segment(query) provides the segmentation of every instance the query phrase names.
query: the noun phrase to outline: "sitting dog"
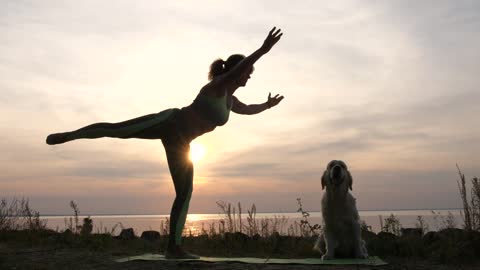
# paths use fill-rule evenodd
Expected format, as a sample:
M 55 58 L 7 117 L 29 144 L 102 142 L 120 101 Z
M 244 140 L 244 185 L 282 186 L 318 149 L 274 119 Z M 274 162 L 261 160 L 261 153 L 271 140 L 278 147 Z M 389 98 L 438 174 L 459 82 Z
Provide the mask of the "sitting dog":
M 332 160 L 328 165 L 322 177 L 322 190 L 326 188 L 326 191 L 323 196 L 321 204 L 322 208 L 322 215 L 324 224 L 323 235 L 319 236 L 314 248 L 316 251 L 323 252 L 321 246 L 325 246 L 326 250 L 321 258 L 324 260 L 339 258 L 367 258 L 368 254 L 365 246 L 365 242 L 361 239 L 361 233 L 359 219 L 359 215 L 356 206 L 355 198 L 349 193 L 348 189 L 352 190 L 353 179 L 345 163 L 339 160 Z

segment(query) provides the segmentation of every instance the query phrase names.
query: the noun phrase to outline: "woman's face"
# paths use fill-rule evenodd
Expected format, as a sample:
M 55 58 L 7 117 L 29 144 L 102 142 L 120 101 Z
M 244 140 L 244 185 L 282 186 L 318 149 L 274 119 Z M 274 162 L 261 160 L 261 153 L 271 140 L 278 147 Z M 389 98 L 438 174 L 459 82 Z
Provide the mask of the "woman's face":
M 241 76 L 238 81 L 239 86 L 243 87 L 244 86 L 245 86 L 247 82 L 251 77 L 250 75 L 253 73 L 254 68 L 252 66 L 252 68 L 248 70 L 244 73 Z

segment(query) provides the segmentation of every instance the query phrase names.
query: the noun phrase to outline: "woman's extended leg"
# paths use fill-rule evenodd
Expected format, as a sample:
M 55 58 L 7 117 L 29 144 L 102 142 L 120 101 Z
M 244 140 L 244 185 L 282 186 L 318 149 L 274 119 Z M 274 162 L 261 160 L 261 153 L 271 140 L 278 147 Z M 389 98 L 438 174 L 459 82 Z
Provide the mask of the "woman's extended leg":
M 93 139 L 105 137 L 116 138 L 123 138 L 160 139 L 162 131 L 168 118 L 179 109 L 169 109 L 158 113 L 147 115 L 121 122 L 115 123 L 95 123 L 71 132 L 57 133 L 49 135 L 46 141 L 49 145 L 64 143 L 72 140 L 81 139 Z
M 188 141 L 183 141 L 179 139 L 173 139 L 172 141 L 164 140 L 162 141 L 165 147 L 169 168 L 174 184 L 176 195 L 171 211 L 170 218 L 170 233 L 166 256 L 168 258 L 187 258 L 194 259 L 199 257 L 181 250 L 181 239 L 183 230 L 187 215 L 193 188 L 193 163 L 188 159 L 189 145 Z

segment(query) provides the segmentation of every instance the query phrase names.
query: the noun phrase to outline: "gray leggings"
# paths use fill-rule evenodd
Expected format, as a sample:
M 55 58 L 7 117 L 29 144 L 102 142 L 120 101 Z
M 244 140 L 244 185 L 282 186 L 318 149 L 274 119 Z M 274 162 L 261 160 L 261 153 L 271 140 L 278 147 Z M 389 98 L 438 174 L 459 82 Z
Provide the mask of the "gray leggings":
M 181 120 L 179 109 L 170 109 L 155 114 L 151 114 L 118 123 L 96 123 L 68 133 L 67 137 L 69 141 L 79 139 L 92 139 L 106 137 L 127 139 L 131 138 L 150 139 L 161 139 L 165 149 L 169 168 L 174 184 L 176 195 L 170 214 L 170 229 L 169 246 L 177 245 L 181 245 L 181 237 L 187 215 L 193 188 L 193 165 L 188 156 L 190 148 L 190 140 L 184 138 L 183 133 L 177 122 Z

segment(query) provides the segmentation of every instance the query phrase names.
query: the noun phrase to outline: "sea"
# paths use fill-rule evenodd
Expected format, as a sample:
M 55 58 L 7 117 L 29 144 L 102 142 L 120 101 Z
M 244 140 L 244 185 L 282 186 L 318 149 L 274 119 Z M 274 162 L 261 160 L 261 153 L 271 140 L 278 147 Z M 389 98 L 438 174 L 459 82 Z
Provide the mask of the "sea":
M 377 233 L 381 231 L 382 225 L 387 223 L 386 219 L 394 217 L 394 219 L 398 220 L 402 228 L 413 228 L 422 226 L 429 231 L 436 231 L 448 227 L 452 227 L 461 228 L 463 224 L 462 213 L 461 209 L 438 209 L 433 210 L 383 210 L 359 211 L 360 218 L 373 232 Z M 136 234 L 140 236 L 143 231 L 156 230 L 154 231 L 165 232 L 166 227 L 169 215 L 91 215 L 90 217 L 93 221 L 93 233 L 110 233 L 116 236 L 123 228 L 133 228 Z M 290 213 L 256 213 L 255 218 L 258 225 L 266 220 L 271 227 L 276 222 L 277 231 L 281 234 L 292 234 L 294 228 L 298 226 L 302 220 L 307 220 L 310 225 L 322 224 L 322 216 L 321 212 L 309 212 L 308 217 L 303 217 L 301 212 L 294 212 Z M 184 232 L 190 234 L 197 235 L 203 232 L 213 229 L 218 231 L 221 226 L 228 226 L 228 219 L 225 214 L 188 214 Z M 63 231 L 75 224 L 75 217 L 71 216 L 40 216 L 46 223 L 48 228 L 58 231 Z M 243 214 L 241 218 L 243 228 L 248 224 L 247 215 Z M 83 220 L 86 216 L 78 216 L 78 225 L 82 224 Z M 235 224 L 239 224 L 238 213 L 235 219 Z

